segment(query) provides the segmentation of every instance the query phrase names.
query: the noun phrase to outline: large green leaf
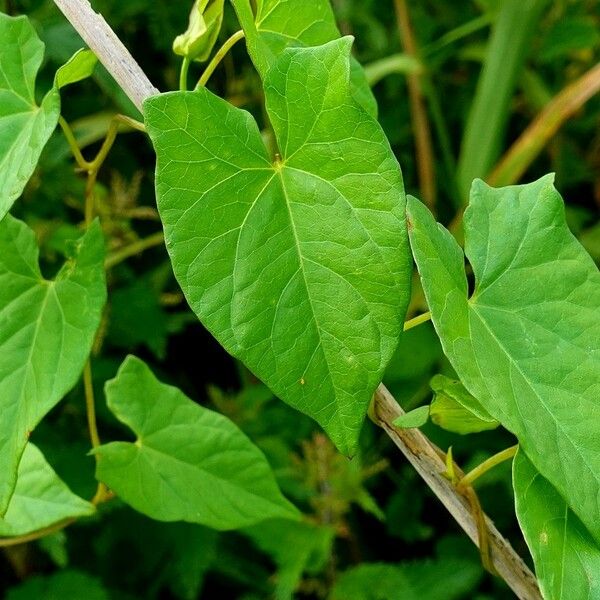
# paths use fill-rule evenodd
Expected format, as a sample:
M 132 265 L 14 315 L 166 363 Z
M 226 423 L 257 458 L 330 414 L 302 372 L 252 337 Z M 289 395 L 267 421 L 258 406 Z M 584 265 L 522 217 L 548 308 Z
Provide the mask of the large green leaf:
M 79 52 L 64 66 L 57 73 L 55 84 L 38 106 L 35 100 L 35 79 L 43 58 L 44 46 L 26 16 L 13 17 L 0 13 L 0 100 L 0 220 L 6 214 L 23 189 L 34 170 L 42 150 L 56 126 L 60 111 L 59 88 L 89 76 L 96 62 L 94 55 L 88 51 Z
M 155 519 L 163 521 L 187 521 L 206 525 L 219 530 L 238 528 L 276 517 L 295 518 L 298 512 L 281 494 L 264 455 L 233 423 L 223 416 L 194 403 L 177 388 L 163 384 L 156 379 L 148 367 L 139 359 L 129 355 L 115 378 L 106 384 L 107 403 L 111 411 L 138 435 L 136 443 L 114 442 L 99 447 L 95 452 L 99 457 L 96 476 L 135 509 Z
M 248 4 L 249 0 L 233 0 L 233 4 L 236 9 L 246 36 L 249 53 L 256 67 L 263 78 L 283 50 L 291 46 L 317 46 L 338 39 L 340 35 L 329 0 L 303 0 L 300 11 L 296 0 L 256 0 L 256 15 L 253 17 Z M 352 96 L 371 116 L 377 117 L 377 105 L 362 66 L 352 57 L 350 75 Z
M 523 453 L 519 452 L 515 458 L 513 465 L 513 476 L 517 516 L 534 560 L 538 582 L 546 600 L 595 599 L 600 598 L 600 548 L 554 487 L 539 473 Z
M 72 493 L 64 482 L 59 478 L 37 447 L 30 443 L 26 447 L 19 465 L 17 483 L 4 518 L 0 518 L 0 536 L 19 536 L 43 528 L 67 518 L 86 516 L 91 514 L 96 510 L 93 505 Z
M 0 362 L 0 515 L 5 512 L 16 482 L 18 464 L 30 433 L 45 414 L 71 389 L 78 379 L 88 356 L 100 319 L 106 296 L 104 269 L 104 240 L 99 224 L 94 223 L 73 249 L 72 258 L 66 262 L 54 281 L 45 280 L 41 275 L 38 264 L 38 252 L 34 233 L 23 223 L 8 215 L 0 223 Z
M 447 355 L 464 384 L 492 416 L 517 436 L 523 449 L 539 471 L 558 489 L 596 538 L 600 537 L 600 272 L 569 230 L 565 221 L 563 203 L 549 176 L 529 185 L 492 189 L 479 180 L 474 183 L 465 219 L 466 254 L 475 274 L 475 290 L 469 299 L 463 252 L 449 233 L 435 221 L 425 207 L 412 197 L 409 202 L 409 229 L 414 254 L 435 325 Z
M 477 564 L 459 559 L 439 559 L 434 561 L 425 561 L 395 564 L 375 563 L 366 563 L 350 569 L 342 573 L 335 582 L 328 600 L 451 600 L 471 596 L 481 577 L 481 570 Z
M 265 79 L 266 105 L 282 155 L 271 162 L 252 116 L 203 89 L 190 93 L 177 92 L 151 97 L 145 104 L 146 125 L 157 152 L 156 190 L 168 250 L 179 282 L 193 310 L 229 352 L 239 358 L 283 400 L 318 420 L 343 452 L 353 453 L 369 401 L 397 344 L 408 299 L 410 273 L 404 213 L 405 200 L 400 168 L 378 123 L 351 100 L 348 86 L 350 41 L 347 37 L 316 48 L 287 48 Z

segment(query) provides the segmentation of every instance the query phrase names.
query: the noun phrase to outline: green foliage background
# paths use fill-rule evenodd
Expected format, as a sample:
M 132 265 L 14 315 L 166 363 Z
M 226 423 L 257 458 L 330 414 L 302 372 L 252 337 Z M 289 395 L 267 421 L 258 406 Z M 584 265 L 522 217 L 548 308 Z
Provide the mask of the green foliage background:
M 164 248 L 156 247 L 110 271 L 110 307 L 102 353 L 93 362 L 102 439 L 131 439 L 130 433 L 105 409 L 102 384 L 114 375 L 127 352 L 142 356 L 161 380 L 178 386 L 191 398 L 228 416 L 264 451 L 285 494 L 309 516 L 311 524 L 274 521 L 237 532 L 218 533 L 197 525 L 155 523 L 116 500 L 101 507 L 99 515 L 33 544 L 4 549 L 0 565 L 0 591 L 11 600 L 41 598 L 241 598 L 337 598 L 503 599 L 513 597 L 503 584 L 483 571 L 476 550 L 384 435 L 368 422 L 363 429 L 359 453 L 349 462 L 339 455 L 313 422 L 273 398 L 269 391 L 232 360 L 199 324 L 179 292 Z M 452 1 L 430 0 L 409 6 L 415 35 L 427 68 L 426 100 L 433 124 L 438 219 L 449 224 L 462 202 L 463 178 L 486 175 L 467 151 L 469 139 L 489 139 L 493 165 L 549 99 L 595 64 L 600 56 L 600 26 L 597 1 L 589 0 L 542 2 L 533 27 L 522 32 L 513 81 L 498 79 L 488 98 L 481 118 L 468 119 L 482 66 L 489 71 L 502 65 L 502 39 L 486 54 L 490 31 L 503 0 Z M 600 262 L 600 97 L 594 97 L 560 130 L 521 178 L 528 182 L 549 171 L 556 172 L 556 185 L 567 202 L 568 223 L 595 260 Z M 13 211 L 38 233 L 44 276 L 54 276 L 68 250 L 69 241 L 78 237 L 84 181 L 74 170 L 67 144 L 57 130 L 44 151 L 38 169 Z M 158 230 L 153 185 L 154 153 L 138 132 L 120 134 L 99 177 L 97 190 L 111 253 Z M 189 4 L 161 0 L 93 1 L 158 88 L 164 91 L 178 87 L 179 59 L 171 53 L 172 39 L 186 28 Z M 32 439 L 73 492 L 90 499 L 95 489 L 93 458 L 86 456 L 88 445 L 82 385 L 76 387 L 36 430 Z M 406 333 L 383 380 L 407 410 L 430 400 L 429 378 L 438 372 L 453 375 L 429 323 Z M 374 73 L 380 60 L 402 52 L 391 0 L 334 0 L 340 30 L 355 35 L 355 56 Z M 139 114 L 100 66 L 92 78 L 62 92 L 63 113 L 92 154 L 107 129 L 107 116 L 117 111 L 139 119 Z M 419 195 L 412 122 L 404 73 L 391 73 L 374 85 L 381 123 L 402 166 L 407 192 Z M 46 45 L 46 58 L 36 89 L 50 90 L 55 70 L 83 44 L 50 0 L 3 0 L 0 9 L 11 14 L 28 14 Z M 251 110 L 261 126 L 265 122 L 259 79 L 240 43 L 213 77 L 209 87 L 235 104 Z M 509 466 L 505 464 L 477 483 L 482 505 L 523 556 L 527 554 L 514 514 Z M 442 448 L 452 445 L 455 459 L 466 469 L 514 442 L 504 430 L 460 436 L 427 423 L 425 433 Z M 220 42 L 238 28 L 228 6 Z M 413 293 L 413 313 L 422 309 L 423 297 Z M 190 78 L 200 76 L 195 64 L 191 66 Z

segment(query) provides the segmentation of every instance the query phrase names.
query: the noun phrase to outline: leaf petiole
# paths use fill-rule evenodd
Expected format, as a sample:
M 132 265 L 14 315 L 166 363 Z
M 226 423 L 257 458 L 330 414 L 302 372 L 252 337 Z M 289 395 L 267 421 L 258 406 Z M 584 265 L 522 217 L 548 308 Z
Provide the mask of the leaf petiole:
M 411 319 L 405 322 L 403 327 L 403 331 L 407 331 L 421 324 L 431 320 L 431 313 L 432 312 L 428 311 Z
M 472 485 L 474 481 L 499 464 L 514 457 L 519 447 L 518 444 L 506 449 L 492 456 L 484 461 L 461 478 L 457 485 L 463 488 Z
M 229 37 L 223 44 L 211 60 L 204 71 L 195 87 L 197 89 L 205 86 L 210 77 L 224 57 L 237 42 L 245 37 L 244 30 L 239 30 Z

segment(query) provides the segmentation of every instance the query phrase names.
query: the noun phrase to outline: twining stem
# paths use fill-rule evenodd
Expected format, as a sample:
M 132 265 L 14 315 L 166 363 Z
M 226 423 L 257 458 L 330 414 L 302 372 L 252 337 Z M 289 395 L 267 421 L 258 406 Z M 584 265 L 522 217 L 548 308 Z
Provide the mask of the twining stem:
M 230 36 L 223 44 L 211 60 L 204 71 L 195 87 L 197 89 L 205 86 L 212 74 L 225 56 L 229 51 L 239 40 L 243 39 L 245 34 L 243 30 L 239 30 Z
M 70 149 L 75 159 L 78 166 L 83 170 L 87 170 L 88 163 L 83 156 L 81 152 L 72 130 L 68 123 L 61 114 L 59 117 L 59 123 L 67 141 Z
M 475 480 L 499 464 L 514 457 L 518 449 L 518 444 L 506 449 L 492 456 L 484 461 L 461 478 L 457 485 L 459 487 L 471 486 Z
M 183 59 L 180 70 L 179 79 L 179 87 L 180 91 L 187 91 L 187 87 L 188 73 L 191 60 L 186 56 Z
M 409 320 L 405 322 L 403 327 L 403 331 L 407 331 L 421 324 L 431 320 L 431 313 L 432 312 L 428 311 Z
M 115 252 L 107 257 L 104 265 L 106 270 L 110 269 L 132 256 L 134 256 L 142 252 L 147 249 L 160 245 L 164 242 L 164 235 L 161 231 L 136 241 Z
M 420 79 L 421 75 L 417 73 L 407 73 L 407 80 L 410 108 L 413 124 L 420 189 L 423 201 L 431 209 L 435 209 L 437 191 L 436 189 L 434 160 L 429 123 Z M 394 0 L 398 27 L 405 53 L 412 57 L 418 58 L 417 47 L 411 24 L 406 0 Z

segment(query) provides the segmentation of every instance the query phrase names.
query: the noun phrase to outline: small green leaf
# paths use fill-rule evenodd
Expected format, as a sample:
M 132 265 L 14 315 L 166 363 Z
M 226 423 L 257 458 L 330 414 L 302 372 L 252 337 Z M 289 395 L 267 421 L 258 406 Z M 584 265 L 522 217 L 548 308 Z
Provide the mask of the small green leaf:
M 475 274 L 475 290 L 469 299 L 463 252 L 447 230 L 436 224 L 428 210 L 415 199 L 409 199 L 409 229 L 413 250 L 435 326 L 445 351 L 462 382 L 492 416 L 515 435 L 531 462 L 555 487 L 598 540 L 600 536 L 600 380 L 600 272 L 566 226 L 562 201 L 552 184 L 552 177 L 545 177 L 532 184 L 493 189 L 476 180 L 465 217 L 466 254 Z
M 88 49 L 80 49 L 63 65 L 57 71 L 55 75 L 54 84 L 55 88 L 61 90 L 64 86 L 76 83 L 91 76 L 97 63 L 97 59 L 94 53 Z
M 233 0 L 233 4 L 236 9 L 246 36 L 249 53 L 257 69 L 263 78 L 286 48 L 294 46 L 308 47 L 321 45 L 339 39 L 340 35 L 329 0 L 302 0 L 302 10 L 298 10 L 298 4 L 293 0 L 256 0 L 256 20 L 248 23 L 243 17 L 247 12 L 248 0 Z M 373 117 L 377 117 L 377 105 L 362 66 L 352 57 L 350 63 L 350 80 L 353 99 L 368 113 Z
M 204 62 L 208 59 L 216 41 L 222 25 L 224 6 L 224 0 L 196 0 L 190 12 L 188 28 L 184 33 L 176 37 L 173 43 L 173 50 L 175 54 L 200 62 Z
M 460 434 L 468 434 L 497 428 L 500 424 L 488 414 L 477 400 L 465 388 L 461 382 L 439 374 L 431 378 L 430 385 L 434 393 L 429 413 L 433 423 L 449 431 Z
M 394 426 L 402 428 L 417 428 L 423 426 L 428 421 L 429 415 L 429 406 L 425 405 L 414 409 L 400 416 L 393 422 Z
M 354 453 L 365 412 L 400 336 L 409 293 L 410 268 L 406 237 L 403 182 L 399 166 L 378 123 L 351 100 L 348 84 L 350 41 L 349 37 L 314 48 L 292 48 L 285 50 L 265 80 L 266 107 L 276 135 L 281 156 L 270 162 L 257 126 L 249 114 L 234 107 L 205 89 L 156 95 L 145 102 L 146 125 L 157 153 L 156 190 L 167 246 L 177 278 L 193 310 L 228 352 L 239 358 L 283 400 L 316 419 L 345 454 Z
M 159 521 L 185 521 L 202 524 L 221 530 L 238 528 L 276 517 L 297 518 L 297 510 L 281 495 L 271 470 L 262 452 L 231 422 L 223 416 L 194 403 L 179 390 L 158 381 L 147 366 L 139 359 L 129 356 L 120 368 L 116 378 L 106 383 L 107 402 L 111 411 L 139 436 L 135 443 L 115 442 L 100 446 L 95 452 L 99 458 L 96 475 L 122 499 L 139 511 Z
M 87 516 L 94 513 L 95 507 L 90 503 L 73 494 L 66 485 L 56 474 L 37 447 L 30 443 L 26 447 L 19 465 L 16 487 L 4 518 L 0 518 L 0 536 L 18 536 L 43 528 L 65 519 L 75 517 Z
M 42 150 L 56 126 L 60 111 L 59 88 L 89 75 L 95 63 L 95 57 L 88 51 L 81 51 L 57 72 L 55 84 L 38 106 L 35 100 L 35 79 L 43 58 L 44 45 L 39 39 L 32 25 L 25 16 L 13 17 L 0 13 L 0 116 L 2 123 L 0 130 L 0 220 L 4 217 L 20 194 L 34 171 Z
M 544 596 L 548 600 L 571 599 L 593 599 L 600 598 L 600 548 L 554 487 L 538 472 L 523 452 L 519 451 L 514 459 L 513 468 L 513 477 L 517 517 L 533 557 L 539 584 Z
M 77 243 L 70 257 L 53 281 L 44 280 L 38 266 L 38 252 L 34 233 L 23 223 L 8 215 L 0 222 L 0 362 L 0 514 L 4 514 L 15 486 L 18 464 L 30 433 L 42 418 L 77 382 L 90 351 L 106 298 L 104 265 L 104 239 L 99 225 L 96 221 Z
M 438 559 L 433 561 L 424 561 L 396 564 L 374 563 L 366 563 L 343 572 L 336 581 L 328 600 L 454 600 L 471 595 L 481 577 L 481 568 L 476 564 L 461 559 Z

